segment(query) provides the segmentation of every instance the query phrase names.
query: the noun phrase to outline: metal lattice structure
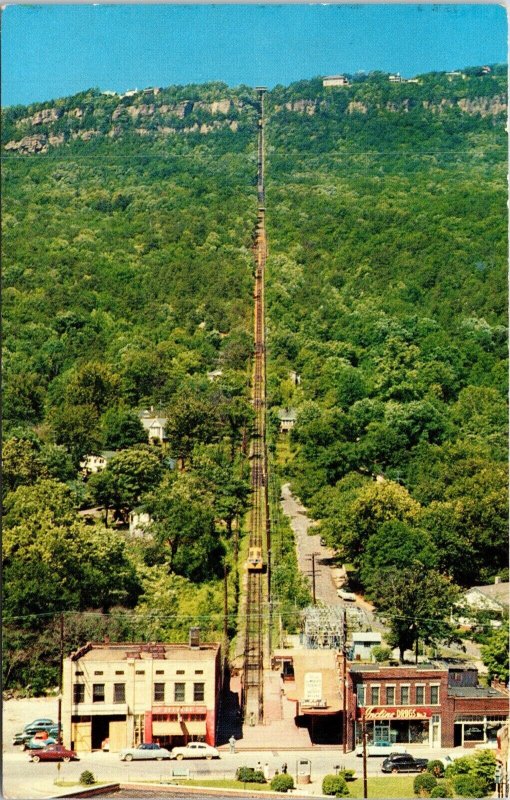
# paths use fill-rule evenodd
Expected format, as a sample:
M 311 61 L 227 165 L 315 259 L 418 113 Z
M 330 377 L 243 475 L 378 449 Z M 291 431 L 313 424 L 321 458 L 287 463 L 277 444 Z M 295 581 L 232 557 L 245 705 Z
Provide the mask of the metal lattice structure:
M 344 612 L 346 613 L 349 630 L 362 630 L 368 627 L 364 613 L 360 609 L 331 605 L 321 604 L 305 608 L 302 613 L 304 644 L 307 649 L 328 649 L 343 650 L 344 628 Z

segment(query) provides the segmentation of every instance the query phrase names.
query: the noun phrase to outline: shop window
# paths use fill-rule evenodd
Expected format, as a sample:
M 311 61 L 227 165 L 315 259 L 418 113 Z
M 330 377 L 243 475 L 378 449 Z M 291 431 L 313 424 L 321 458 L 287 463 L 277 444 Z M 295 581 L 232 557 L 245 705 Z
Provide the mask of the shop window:
M 114 683 L 114 688 L 113 703 L 125 703 L 125 683 Z
M 165 683 L 154 683 L 154 702 L 164 702 L 165 698 Z
M 410 699 L 410 687 L 408 686 L 401 686 L 400 691 L 401 704 L 404 705 L 409 705 Z
M 393 686 L 387 686 L 386 689 L 386 705 L 394 705 L 395 703 L 395 687 Z
M 194 683 L 193 692 L 193 697 L 194 701 L 204 701 L 204 691 L 205 683 Z
M 105 683 L 99 684 L 93 684 L 93 693 L 92 698 L 93 702 L 105 702 Z
M 439 686 L 433 685 L 430 688 L 430 703 L 431 705 L 435 705 L 439 704 Z
M 177 682 L 174 686 L 174 702 L 185 702 L 185 683 Z
M 415 701 L 417 705 L 419 704 L 423 704 L 425 700 L 425 687 L 422 685 L 417 685 L 415 689 L 416 695 L 416 699 Z
M 83 703 L 85 699 L 85 684 L 73 684 L 73 701 L 76 705 L 76 703 Z
M 356 689 L 357 699 L 357 704 L 360 708 L 361 707 L 365 705 L 365 686 L 363 685 L 357 685 Z
M 464 724 L 464 742 L 479 742 L 484 740 L 484 726 L 483 722 L 480 724 Z
M 370 704 L 373 705 L 379 705 L 380 687 L 378 686 L 371 686 L 370 691 Z

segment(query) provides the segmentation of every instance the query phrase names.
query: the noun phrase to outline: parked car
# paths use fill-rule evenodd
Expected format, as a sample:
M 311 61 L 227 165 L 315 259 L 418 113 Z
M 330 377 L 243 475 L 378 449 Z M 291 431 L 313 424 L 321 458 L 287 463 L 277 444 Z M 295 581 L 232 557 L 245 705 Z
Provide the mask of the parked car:
M 29 760 L 34 762 L 45 761 L 61 761 L 68 762 L 72 760 L 79 760 L 76 752 L 56 743 L 54 744 L 48 744 L 42 748 L 29 751 Z
M 382 771 L 386 773 L 411 772 L 423 772 L 427 769 L 428 759 L 416 758 L 409 754 L 392 753 L 386 758 L 384 760 L 382 764 Z
M 47 745 L 52 744 L 56 744 L 57 742 L 56 738 L 50 737 L 43 739 L 32 737 L 27 744 L 23 745 L 22 748 L 28 750 L 37 750 L 44 749 Z
M 58 737 L 58 724 L 52 723 L 50 726 L 42 728 L 34 727 L 32 723 L 30 726 L 25 726 L 25 729 L 21 732 L 17 733 L 13 736 L 12 743 L 14 745 L 21 745 L 22 749 L 26 749 L 30 740 L 35 737 L 40 738 L 45 736 L 57 739 Z
M 344 588 L 342 588 L 337 590 L 337 595 L 342 599 L 346 601 L 350 601 L 354 602 L 356 601 L 356 597 L 354 593 Z
M 125 748 L 120 751 L 120 759 L 124 761 L 141 760 L 155 760 L 160 761 L 164 759 L 170 759 L 171 755 L 170 751 L 156 743 L 143 743 L 135 747 L 129 748 Z
M 219 751 L 215 748 L 203 742 L 189 742 L 186 746 L 174 747 L 171 752 L 171 758 L 179 760 L 197 758 L 204 758 L 208 760 L 221 757 Z
M 388 756 L 397 753 L 405 754 L 407 751 L 404 746 L 394 744 L 387 741 L 379 741 L 367 744 L 367 756 Z M 355 755 L 361 757 L 363 754 L 363 745 L 356 745 Z
M 39 718 L 30 723 L 26 724 L 22 730 L 27 731 L 30 729 L 34 729 L 34 732 L 38 730 L 44 730 L 50 728 L 56 724 L 53 719 L 47 718 Z

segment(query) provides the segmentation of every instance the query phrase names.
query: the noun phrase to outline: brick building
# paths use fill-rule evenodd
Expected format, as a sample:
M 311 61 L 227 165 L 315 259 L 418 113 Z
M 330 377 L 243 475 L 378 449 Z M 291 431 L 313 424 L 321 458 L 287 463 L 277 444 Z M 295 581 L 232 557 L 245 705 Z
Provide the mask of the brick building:
M 220 644 L 202 643 L 190 635 L 190 644 L 146 643 L 88 643 L 64 661 L 62 717 L 65 744 L 81 751 L 89 751 L 100 748 L 103 740 L 108 737 L 111 751 L 145 742 L 156 741 L 163 745 L 172 747 L 195 740 L 215 744 L 216 721 L 221 682 Z
M 363 715 L 365 719 L 368 742 L 383 741 L 407 745 L 418 744 L 435 747 L 473 746 L 495 742 L 497 731 L 509 717 L 509 694 L 505 689 L 478 686 L 478 674 L 475 667 L 440 662 L 432 664 L 386 666 L 371 664 L 353 664 L 349 665 L 348 694 L 348 749 L 361 742 Z

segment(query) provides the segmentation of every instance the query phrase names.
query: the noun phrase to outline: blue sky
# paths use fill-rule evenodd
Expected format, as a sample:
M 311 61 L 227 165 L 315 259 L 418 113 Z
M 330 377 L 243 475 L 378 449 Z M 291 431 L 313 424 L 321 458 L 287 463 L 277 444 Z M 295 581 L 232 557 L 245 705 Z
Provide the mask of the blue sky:
M 54 99 L 92 87 L 119 91 L 156 85 L 196 83 L 219 80 L 233 86 L 240 84 L 273 86 L 319 75 L 360 70 L 398 71 L 406 77 L 433 70 L 442 70 L 507 61 L 507 26 L 505 9 L 499 5 L 470 5 L 145 5 L 8 6 L 3 16 L 2 47 L 2 102 L 3 106 Z

